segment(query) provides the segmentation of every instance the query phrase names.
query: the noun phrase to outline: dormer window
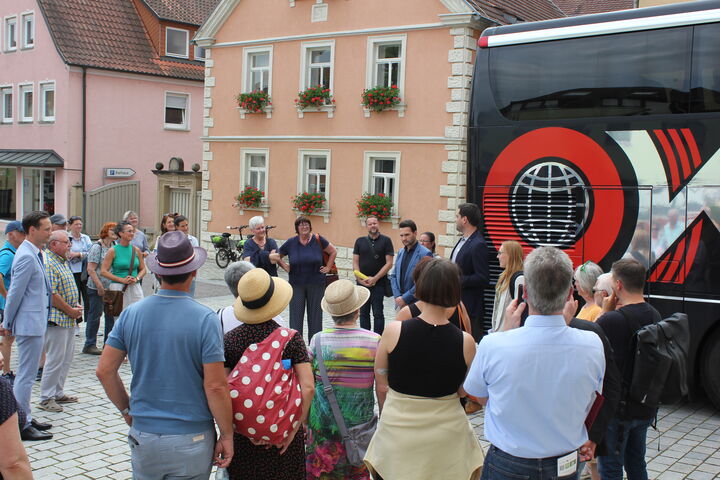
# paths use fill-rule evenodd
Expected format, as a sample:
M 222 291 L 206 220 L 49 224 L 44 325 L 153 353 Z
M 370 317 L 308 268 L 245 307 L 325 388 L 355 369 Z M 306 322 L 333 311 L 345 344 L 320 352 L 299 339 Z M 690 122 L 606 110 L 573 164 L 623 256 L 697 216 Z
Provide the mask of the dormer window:
M 181 58 L 189 58 L 189 31 L 170 27 L 166 27 L 166 40 L 165 45 L 166 55 Z

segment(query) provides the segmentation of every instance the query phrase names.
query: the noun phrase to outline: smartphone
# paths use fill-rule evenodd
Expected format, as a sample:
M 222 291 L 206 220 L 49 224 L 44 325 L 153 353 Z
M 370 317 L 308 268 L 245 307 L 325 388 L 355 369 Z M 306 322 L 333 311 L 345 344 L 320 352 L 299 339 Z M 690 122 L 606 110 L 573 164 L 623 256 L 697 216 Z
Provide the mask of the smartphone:
M 524 296 L 525 282 L 524 277 L 525 276 L 521 275 L 516 278 L 515 283 L 515 290 L 512 297 L 518 300 L 518 304 L 525 301 L 523 297 Z

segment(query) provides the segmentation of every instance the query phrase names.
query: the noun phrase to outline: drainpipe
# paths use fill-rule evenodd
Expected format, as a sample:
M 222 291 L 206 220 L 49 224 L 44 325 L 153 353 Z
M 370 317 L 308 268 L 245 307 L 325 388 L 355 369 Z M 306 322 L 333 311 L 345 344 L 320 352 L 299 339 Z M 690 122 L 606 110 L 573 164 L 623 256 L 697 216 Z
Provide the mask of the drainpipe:
M 81 181 L 82 203 L 82 218 L 86 219 L 86 197 L 85 193 L 86 179 L 86 161 L 87 139 L 87 113 L 86 104 L 87 84 L 86 82 L 87 68 L 82 66 L 82 141 L 81 164 Z

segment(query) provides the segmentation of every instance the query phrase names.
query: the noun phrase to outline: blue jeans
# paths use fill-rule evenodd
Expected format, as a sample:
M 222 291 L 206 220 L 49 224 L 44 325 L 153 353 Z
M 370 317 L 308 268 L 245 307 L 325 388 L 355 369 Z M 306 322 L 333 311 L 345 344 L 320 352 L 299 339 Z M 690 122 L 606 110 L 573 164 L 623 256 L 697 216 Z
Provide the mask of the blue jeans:
M 85 347 L 96 346 L 96 340 L 100 322 L 100 318 L 104 310 L 104 305 L 101 297 L 95 289 L 88 288 L 87 290 L 89 301 L 89 310 L 86 315 L 86 336 Z M 104 336 L 104 341 L 106 341 L 108 336 L 114 325 L 114 317 L 105 313 Z
M 598 467 L 602 480 L 622 480 L 624 466 L 628 480 L 648 480 L 645 457 L 646 449 L 647 431 L 652 423 L 652 419 L 622 420 L 616 417 L 611 420 L 606 436 L 609 455 L 598 457 Z
M 215 439 L 215 429 L 204 432 L 181 435 L 164 435 L 141 432 L 131 427 L 128 436 L 128 441 L 131 452 L 131 461 L 134 480 L 180 479 L 191 480 L 207 480 L 211 472 Z
M 370 295 L 369 299 L 360 309 L 360 326 L 365 329 L 371 330 L 370 310 L 372 307 L 372 311 L 374 319 L 374 331 L 382 336 L 384 329 L 385 318 L 384 320 L 384 309 L 385 277 L 379 283 L 369 289 L 370 291 Z
M 513 456 L 491 445 L 488 450 L 482 473 L 481 480 L 554 480 L 558 479 L 567 480 L 576 480 L 578 477 L 578 471 L 572 474 L 560 477 L 558 475 L 557 457 L 553 458 L 537 459 L 527 459 Z

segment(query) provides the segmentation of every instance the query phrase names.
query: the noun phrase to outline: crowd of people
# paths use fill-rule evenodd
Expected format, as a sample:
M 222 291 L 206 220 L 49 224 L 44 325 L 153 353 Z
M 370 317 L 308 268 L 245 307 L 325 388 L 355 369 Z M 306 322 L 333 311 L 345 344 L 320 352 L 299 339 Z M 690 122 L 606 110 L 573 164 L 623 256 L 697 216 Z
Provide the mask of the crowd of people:
M 214 465 L 221 479 L 435 479 L 578 478 L 584 469 L 595 480 L 637 479 L 647 479 L 644 460 L 646 432 L 656 411 L 627 400 L 622 389 L 632 360 L 628 345 L 636 329 L 659 319 L 659 313 L 644 300 L 645 267 L 634 259 L 619 259 L 606 274 L 591 260 L 574 269 L 568 254 L 552 246 L 526 250 L 516 241 L 503 242 L 496 251 L 502 272 L 496 282 L 491 329 L 483 331 L 484 290 L 490 288 L 489 249 L 479 229 L 481 218 L 477 204 L 460 204 L 456 213 L 456 228 L 462 235 L 448 259 L 438 258 L 433 232 L 418 233 L 416 222 L 404 220 L 397 225 L 401 247 L 396 251 L 375 217 L 366 218 L 367 234 L 357 239 L 352 250 L 355 282 L 338 278 L 334 263 L 337 251 L 329 239 L 314 232 L 310 219 L 302 215 L 295 220 L 295 235 L 280 245 L 268 236 L 262 216 L 249 220 L 254 237 L 246 242 L 242 260 L 228 265 L 224 278 L 235 302 L 215 312 L 193 300 L 196 277 L 208 254 L 188 232 L 187 217 L 169 214 L 162 217 L 160 235 L 151 250 L 137 226 L 137 214 L 129 211 L 121 222 L 104 224 L 96 243 L 82 234 L 82 219 L 34 212 L 6 227 L 7 244 L 0 250 L 0 295 L 4 300 L 2 332 L 6 369 L 12 337 L 17 347 L 17 372 L 0 379 L 0 438 L 12 454 L 0 461 L 0 473 L 9 478 L 33 478 L 20 440 L 51 439 L 51 426 L 32 417 L 30 405 L 31 388 L 45 355 L 38 408 L 55 413 L 78 398 L 65 393 L 64 386 L 73 353 L 75 327 L 84 315 L 87 323 L 83 353 L 100 356 L 96 373 L 108 397 L 128 424 L 133 479 L 208 478 Z M 483 409 L 489 450 L 483 450 L 466 415 Z M 107 292 L 117 292 L 124 300 L 120 317 L 108 315 Z M 398 320 L 385 325 L 384 298 L 392 298 Z M 131 395 L 118 372 L 125 361 L 132 365 Z M 143 299 L 140 283 L 151 272 L 155 283 L 153 295 Z M 100 317 L 105 313 L 105 348 L 97 346 Z M 332 318 L 333 327 L 322 329 L 323 311 Z M 288 273 L 288 281 L 278 276 L 278 267 Z M 280 316 L 289 305 L 288 323 Z

